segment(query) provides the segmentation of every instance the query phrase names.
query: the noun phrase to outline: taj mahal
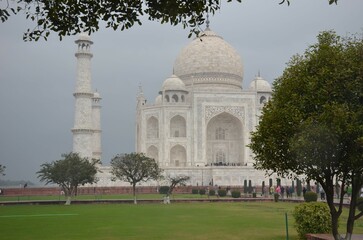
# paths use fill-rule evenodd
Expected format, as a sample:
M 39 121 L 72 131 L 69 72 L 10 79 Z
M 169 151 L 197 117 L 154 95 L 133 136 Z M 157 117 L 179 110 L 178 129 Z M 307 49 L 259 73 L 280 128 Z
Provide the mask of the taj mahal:
M 251 132 L 255 130 L 264 104 L 270 100 L 272 92 L 270 84 L 258 74 L 250 83 L 247 89 L 242 88 L 244 70 L 241 58 L 237 51 L 220 36 L 211 30 L 207 24 L 206 29 L 180 51 L 170 72 L 170 77 L 164 80 L 158 93 L 155 93 L 155 100 L 147 101 L 140 86 L 136 100 L 135 145 L 135 151 L 144 153 L 149 157 L 155 159 L 166 175 L 190 175 L 190 185 L 201 186 L 213 185 L 224 186 L 242 186 L 245 180 L 251 180 L 254 185 L 261 185 L 262 181 L 268 182 L 269 177 L 275 180 L 277 176 L 266 176 L 264 172 L 253 169 L 253 154 L 249 147 Z M 78 47 L 76 54 L 77 62 L 77 75 L 75 93 L 75 115 L 73 132 L 73 152 L 77 152 L 84 157 L 100 159 L 102 155 L 101 142 L 101 98 L 99 93 L 92 91 L 90 62 L 92 57 L 91 48 L 93 42 L 87 34 L 80 34 L 75 42 Z M 101 166 L 97 186 L 117 186 L 130 184 L 118 181 L 111 181 L 110 166 Z M 160 183 L 147 182 L 143 185 L 155 185 Z

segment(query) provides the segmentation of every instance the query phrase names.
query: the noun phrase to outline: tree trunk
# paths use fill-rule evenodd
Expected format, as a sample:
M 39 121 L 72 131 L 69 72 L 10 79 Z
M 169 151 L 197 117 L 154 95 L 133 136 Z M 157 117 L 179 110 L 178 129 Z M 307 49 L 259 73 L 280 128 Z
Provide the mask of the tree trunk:
M 66 202 L 65 205 L 71 205 L 71 201 L 74 194 L 74 189 L 76 188 L 72 187 L 65 187 L 63 188 L 65 193 L 66 198 Z
M 64 189 L 65 197 L 66 195 L 66 200 L 65 205 L 71 205 L 71 201 L 72 193 L 71 189 Z
M 339 235 L 338 228 L 338 222 L 340 214 L 339 211 L 336 210 L 334 203 L 334 188 L 332 187 L 327 187 L 325 190 L 327 203 L 330 210 L 332 226 L 332 233 L 335 240 L 341 240 L 340 233 Z
M 354 225 L 355 219 L 355 214 L 357 203 L 357 201 L 362 183 L 361 184 L 360 177 L 359 178 L 352 182 L 352 190 L 350 198 L 349 214 L 348 215 L 346 233 L 346 240 L 350 240 L 352 236 L 353 232 Z
M 137 204 L 136 193 L 136 184 L 133 184 L 133 192 L 134 204 Z
M 65 205 L 71 205 L 71 196 L 69 195 L 66 196 L 66 201 Z

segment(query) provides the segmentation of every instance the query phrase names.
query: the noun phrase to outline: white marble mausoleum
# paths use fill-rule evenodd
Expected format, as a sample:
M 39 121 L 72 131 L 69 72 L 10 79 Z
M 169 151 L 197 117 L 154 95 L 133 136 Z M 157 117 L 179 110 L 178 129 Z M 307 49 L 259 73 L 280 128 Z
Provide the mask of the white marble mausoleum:
M 251 79 L 247 89 L 243 89 L 243 78 L 244 70 L 242 61 L 238 52 L 220 36 L 207 27 L 200 37 L 194 39 L 180 51 L 170 72 L 170 77 L 164 80 L 158 93 L 155 93 L 155 100 L 147 101 L 140 86 L 136 102 L 135 145 L 135 152 L 144 152 L 147 156 L 155 159 L 168 175 L 189 175 L 191 179 L 190 184 L 195 185 L 242 186 L 245 180 L 251 180 L 253 185 L 261 185 L 262 181 L 268 184 L 268 179 L 277 177 L 267 177 L 264 172 L 255 170 L 253 166 L 253 155 L 249 146 L 251 133 L 257 126 L 263 105 L 270 100 L 272 91 L 269 83 L 258 74 L 255 79 Z M 94 148 L 84 155 L 101 156 L 100 140 L 101 129 L 100 125 L 99 94 L 91 95 L 90 86 L 84 90 L 75 92 L 76 102 L 85 102 L 88 97 L 87 109 L 92 109 L 92 100 L 94 104 L 96 121 L 90 120 L 89 127 L 83 130 L 75 127 L 72 131 L 75 136 L 76 147 L 83 141 L 80 137 L 85 138 L 83 143 Z M 128 185 L 128 183 L 111 182 L 110 166 L 102 166 L 97 186 Z M 82 52 L 82 41 L 91 41 L 83 36 L 75 42 L 81 45 Z M 87 78 L 88 71 L 78 69 L 82 78 Z M 81 85 L 90 82 L 82 80 L 77 86 Z M 93 142 L 89 135 L 95 136 Z M 91 55 L 85 55 L 89 61 Z M 147 185 L 160 183 L 147 183 Z

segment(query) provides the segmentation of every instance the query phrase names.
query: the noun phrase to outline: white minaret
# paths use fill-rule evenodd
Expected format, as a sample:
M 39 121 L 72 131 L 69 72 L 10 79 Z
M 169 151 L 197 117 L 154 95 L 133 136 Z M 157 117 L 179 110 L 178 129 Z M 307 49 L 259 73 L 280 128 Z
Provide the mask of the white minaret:
M 101 98 L 99 93 L 96 91 L 92 99 L 93 101 L 92 109 L 93 121 L 93 158 L 96 159 L 100 160 L 101 158 L 102 151 L 101 144 L 101 107 L 100 102 Z
M 75 100 L 75 113 L 74 126 L 72 130 L 73 136 L 73 152 L 79 153 L 81 157 L 86 157 L 92 160 L 93 154 L 93 134 L 92 111 L 92 106 L 93 98 L 94 94 L 92 90 L 91 79 L 91 61 L 92 55 L 90 47 L 93 43 L 90 38 L 87 34 L 82 33 L 78 36 L 80 37 L 74 42 L 78 45 L 78 49 L 75 55 L 77 59 L 77 77 L 75 90 L 74 94 Z

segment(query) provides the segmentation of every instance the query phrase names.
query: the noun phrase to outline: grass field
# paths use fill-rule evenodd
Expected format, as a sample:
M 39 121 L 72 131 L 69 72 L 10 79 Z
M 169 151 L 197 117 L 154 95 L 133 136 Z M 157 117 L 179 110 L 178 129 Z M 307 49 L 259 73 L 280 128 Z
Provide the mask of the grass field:
M 289 239 L 297 239 L 297 234 L 293 226 L 293 218 L 291 213 L 296 204 L 292 203 L 257 202 L 253 203 L 243 202 L 239 203 L 177 203 L 169 205 L 157 204 L 108 204 L 74 205 L 69 206 L 59 205 L 42 205 L 0 206 L 0 239 L 84 239 L 103 239 L 107 240 L 120 239 L 176 239 L 194 239 L 198 240 L 221 239 L 257 239 L 286 239 L 285 218 L 285 213 L 288 213 L 289 229 Z M 355 229 L 355 233 L 363 233 L 363 220 L 358 220 Z

